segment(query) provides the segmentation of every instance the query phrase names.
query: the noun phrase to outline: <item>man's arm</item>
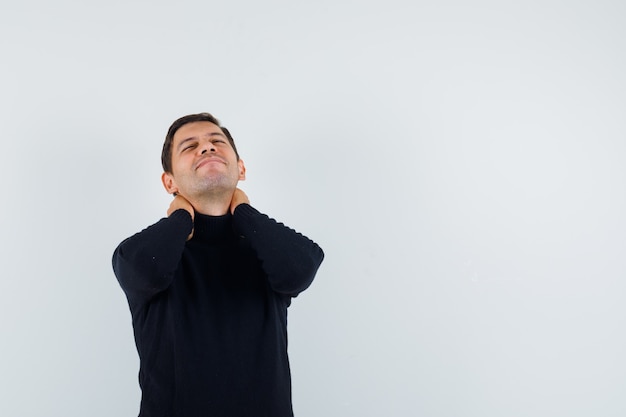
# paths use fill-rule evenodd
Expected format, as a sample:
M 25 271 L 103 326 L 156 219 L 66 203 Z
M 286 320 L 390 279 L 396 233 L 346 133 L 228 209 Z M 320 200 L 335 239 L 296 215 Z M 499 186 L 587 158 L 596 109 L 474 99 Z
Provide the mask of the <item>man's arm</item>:
M 322 249 L 314 242 L 301 234 L 259 212 L 251 206 L 241 190 L 236 190 L 231 207 L 233 214 L 233 221 L 235 230 L 247 239 L 257 255 L 267 276 L 272 289 L 277 292 L 294 297 L 307 288 L 311 283 L 324 257 Z
M 193 208 L 183 197 L 177 196 L 173 201 L 168 210 L 169 217 L 165 218 L 123 241 L 115 250 L 112 259 L 113 269 L 120 284 L 133 304 L 146 300 L 157 293 L 166 289 L 172 281 L 186 242 L 193 235 Z

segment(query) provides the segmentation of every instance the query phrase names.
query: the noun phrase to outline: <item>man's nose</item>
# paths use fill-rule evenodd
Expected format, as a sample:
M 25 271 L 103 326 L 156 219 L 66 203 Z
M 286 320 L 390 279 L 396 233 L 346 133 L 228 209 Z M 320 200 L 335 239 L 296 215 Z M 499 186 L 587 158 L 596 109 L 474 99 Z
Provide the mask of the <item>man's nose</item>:
M 215 152 L 215 147 L 212 142 L 208 141 L 205 142 L 204 141 L 200 147 L 201 153 L 202 154 L 203 154 L 207 152 Z

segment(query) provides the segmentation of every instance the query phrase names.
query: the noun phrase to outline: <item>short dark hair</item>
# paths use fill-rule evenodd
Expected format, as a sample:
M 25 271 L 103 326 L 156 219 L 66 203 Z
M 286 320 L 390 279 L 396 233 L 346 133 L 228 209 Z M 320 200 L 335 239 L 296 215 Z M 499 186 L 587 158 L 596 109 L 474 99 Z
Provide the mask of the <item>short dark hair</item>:
M 172 173 L 172 152 L 173 138 L 178 129 L 179 129 L 184 125 L 190 123 L 203 121 L 210 122 L 218 126 L 224 133 L 235 152 L 238 161 L 239 159 L 239 155 L 233 138 L 227 128 L 221 126 L 217 118 L 209 113 L 199 113 L 197 114 L 193 114 L 181 117 L 172 123 L 168 130 L 163 146 L 161 158 L 161 161 L 164 172 Z

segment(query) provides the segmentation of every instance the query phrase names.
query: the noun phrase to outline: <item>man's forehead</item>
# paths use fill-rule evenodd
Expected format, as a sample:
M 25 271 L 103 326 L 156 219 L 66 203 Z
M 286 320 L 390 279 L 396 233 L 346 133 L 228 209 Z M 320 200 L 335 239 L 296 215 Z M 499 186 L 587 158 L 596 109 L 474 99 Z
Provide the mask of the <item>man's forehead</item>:
M 188 123 L 180 127 L 175 133 L 173 138 L 175 142 L 189 138 L 199 136 L 203 136 L 217 134 L 224 135 L 222 129 L 214 123 L 206 121 L 199 121 L 195 122 Z

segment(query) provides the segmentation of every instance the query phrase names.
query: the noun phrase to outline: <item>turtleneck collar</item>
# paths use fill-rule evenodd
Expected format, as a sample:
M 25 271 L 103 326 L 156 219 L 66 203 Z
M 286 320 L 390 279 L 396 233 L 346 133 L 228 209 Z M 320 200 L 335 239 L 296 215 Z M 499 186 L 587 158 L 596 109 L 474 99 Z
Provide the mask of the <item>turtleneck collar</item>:
M 202 214 L 196 212 L 194 216 L 194 231 L 192 240 L 205 241 L 220 241 L 232 235 L 232 215 L 229 211 L 227 214 L 220 216 L 211 216 Z

